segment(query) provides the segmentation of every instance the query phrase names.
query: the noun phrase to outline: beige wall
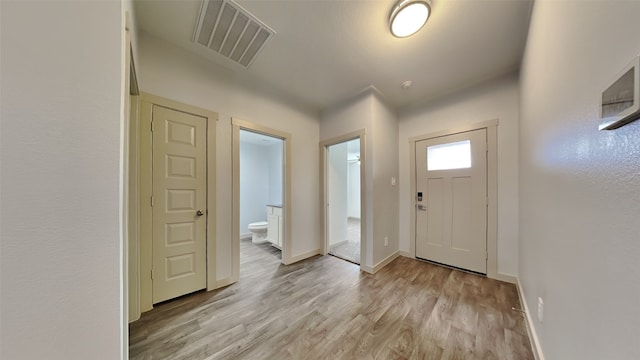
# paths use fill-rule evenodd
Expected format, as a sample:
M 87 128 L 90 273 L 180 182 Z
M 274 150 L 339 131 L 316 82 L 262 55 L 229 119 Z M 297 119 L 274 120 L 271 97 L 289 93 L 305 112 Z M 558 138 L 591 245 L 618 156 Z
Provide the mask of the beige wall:
M 640 52 L 640 1 L 535 1 L 521 78 L 520 229 L 520 279 L 546 359 L 640 359 L 638 336 L 640 289 L 638 266 L 640 261 L 640 121 L 613 131 L 598 132 L 600 94 L 609 85 L 613 77 Z M 536 320 L 537 297 L 544 299 L 544 323 Z
M 498 132 L 498 231 L 497 242 L 498 252 L 497 257 L 499 274 L 516 276 L 518 269 L 518 95 L 518 78 L 514 75 L 507 75 L 419 106 L 405 109 L 399 112 L 399 166 L 400 170 L 399 201 L 400 224 L 399 228 L 400 250 L 409 253 L 411 246 L 409 217 L 412 196 L 410 188 L 409 138 L 430 133 L 457 128 L 466 125 L 495 119 L 499 119 Z
M 231 193 L 231 117 L 236 118 L 292 134 L 292 237 L 293 247 L 290 254 L 294 257 L 318 250 L 321 246 L 319 222 L 319 205 L 317 193 L 319 186 L 318 154 L 319 128 L 317 114 L 311 109 L 293 106 L 296 102 L 273 93 L 268 87 L 258 88 L 247 86 L 231 72 L 200 57 L 189 53 L 167 42 L 142 32 L 138 36 L 139 76 L 142 90 L 163 97 L 219 112 L 216 144 L 217 158 L 217 274 L 218 281 L 231 276 L 231 230 Z
M 120 189 L 121 167 L 120 160 L 122 120 L 122 56 L 123 24 L 121 3 L 117 1 L 80 2 L 23 2 L 1 1 L 2 102 L 1 171 L 2 214 L 1 225 L 1 359 L 118 359 L 124 357 L 126 336 L 121 296 L 123 276 L 120 265 L 121 256 Z

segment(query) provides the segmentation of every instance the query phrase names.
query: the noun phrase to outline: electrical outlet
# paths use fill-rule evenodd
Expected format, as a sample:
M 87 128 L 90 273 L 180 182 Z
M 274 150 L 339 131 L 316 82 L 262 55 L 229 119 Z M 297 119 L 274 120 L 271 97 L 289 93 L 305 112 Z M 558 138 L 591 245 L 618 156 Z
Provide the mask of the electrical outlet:
M 384 238 L 384 245 L 385 247 L 388 246 L 388 238 L 386 235 Z
M 541 322 L 543 322 L 544 312 L 544 303 L 542 298 L 538 297 L 538 305 L 537 312 L 538 320 Z

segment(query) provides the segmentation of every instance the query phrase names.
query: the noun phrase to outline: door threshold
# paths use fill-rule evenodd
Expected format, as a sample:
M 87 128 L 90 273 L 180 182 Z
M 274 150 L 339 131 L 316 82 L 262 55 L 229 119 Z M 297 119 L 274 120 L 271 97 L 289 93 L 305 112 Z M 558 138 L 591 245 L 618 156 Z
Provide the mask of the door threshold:
M 446 264 L 422 258 L 420 258 L 416 256 L 416 259 L 425 262 L 435 265 L 447 268 L 454 270 L 456 270 L 475 275 L 484 276 L 482 277 L 487 277 L 487 274 L 466 269 Z
M 359 266 L 360 264 L 360 263 L 348 258 L 342 257 L 338 255 L 330 253 L 327 254 L 329 255 L 339 259 L 346 261 Z

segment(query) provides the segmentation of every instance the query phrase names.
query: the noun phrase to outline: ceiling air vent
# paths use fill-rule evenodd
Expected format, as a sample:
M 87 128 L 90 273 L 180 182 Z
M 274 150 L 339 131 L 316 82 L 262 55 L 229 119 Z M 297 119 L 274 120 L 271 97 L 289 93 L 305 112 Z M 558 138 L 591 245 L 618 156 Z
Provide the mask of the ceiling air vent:
M 204 0 L 202 6 L 194 36 L 194 42 L 210 49 L 243 66 L 248 68 L 265 45 L 273 36 L 275 32 L 233 1 L 229 0 Z

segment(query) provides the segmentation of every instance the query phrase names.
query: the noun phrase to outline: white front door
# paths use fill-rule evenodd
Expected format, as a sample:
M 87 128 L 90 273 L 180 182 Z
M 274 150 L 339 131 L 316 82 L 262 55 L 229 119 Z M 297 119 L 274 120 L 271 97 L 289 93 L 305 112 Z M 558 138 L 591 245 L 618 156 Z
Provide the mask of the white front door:
M 154 105 L 152 126 L 153 136 L 153 205 L 153 303 L 157 303 L 206 288 L 206 219 L 207 133 L 207 123 L 206 118 Z
M 416 195 L 416 257 L 481 273 L 486 274 L 487 206 L 487 150 L 486 129 L 471 131 L 419 141 L 415 143 Z

